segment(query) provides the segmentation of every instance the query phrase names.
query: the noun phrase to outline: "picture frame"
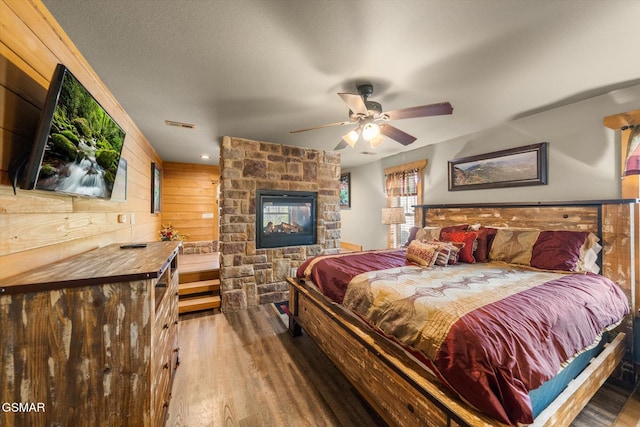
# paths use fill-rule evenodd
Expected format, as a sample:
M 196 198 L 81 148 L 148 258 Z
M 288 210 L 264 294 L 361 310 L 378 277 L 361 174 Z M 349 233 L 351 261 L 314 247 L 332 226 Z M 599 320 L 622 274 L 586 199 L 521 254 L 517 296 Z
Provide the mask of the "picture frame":
M 151 162 L 151 213 L 159 213 L 161 210 L 161 197 L 162 175 L 161 170 L 157 166 L 155 162 Z
M 452 160 L 448 162 L 448 191 L 454 191 L 513 187 L 543 185 L 547 185 L 548 163 L 547 153 L 548 149 L 548 142 L 544 142 L 535 144 Z
M 340 177 L 339 183 L 340 207 L 343 208 L 351 208 L 351 184 L 350 173 L 343 173 Z

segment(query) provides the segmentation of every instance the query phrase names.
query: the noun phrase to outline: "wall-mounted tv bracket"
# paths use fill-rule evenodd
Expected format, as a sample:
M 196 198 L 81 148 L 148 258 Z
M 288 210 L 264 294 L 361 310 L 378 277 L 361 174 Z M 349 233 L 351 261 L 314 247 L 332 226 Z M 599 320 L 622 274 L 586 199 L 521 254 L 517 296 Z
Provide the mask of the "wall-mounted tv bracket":
M 29 156 L 23 156 L 10 164 L 8 172 L 12 184 L 14 195 L 17 195 L 16 191 L 17 183 L 20 178 L 23 171 L 29 159 Z

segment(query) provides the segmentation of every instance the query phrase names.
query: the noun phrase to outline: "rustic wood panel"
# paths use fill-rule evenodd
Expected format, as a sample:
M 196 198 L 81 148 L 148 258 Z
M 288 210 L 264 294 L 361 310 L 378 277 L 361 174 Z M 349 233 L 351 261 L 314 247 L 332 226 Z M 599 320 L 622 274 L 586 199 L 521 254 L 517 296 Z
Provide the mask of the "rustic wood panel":
M 431 208 L 427 210 L 426 217 L 427 225 L 442 226 L 466 223 L 467 224 L 481 224 L 487 226 L 497 227 L 528 228 L 554 230 L 566 229 L 583 231 L 598 232 L 598 206 L 578 206 L 576 207 L 509 207 Z
M 3 364 L 0 387 L 3 402 L 44 402 L 46 411 L 36 413 L 0 412 L 0 425 L 71 425 L 81 419 L 89 425 L 119 425 L 126 419 L 134 425 L 151 425 L 139 408 L 150 405 L 150 394 L 140 392 L 151 388 L 148 371 L 151 327 L 149 316 L 151 312 L 148 283 L 142 282 L 115 283 L 99 287 L 86 287 L 0 297 L 0 321 L 3 344 L 0 348 L 0 360 L 13 362 Z M 130 328 L 137 325 L 135 332 Z
M 157 240 L 162 216 L 150 213 L 150 162 L 162 165 L 162 161 L 144 136 L 41 2 L 37 0 L 0 0 L 0 120 L 0 242 L 0 280 L 7 277 L 78 254 L 89 249 L 115 242 Z M 57 63 L 64 63 L 127 132 L 122 155 L 128 161 L 127 182 L 127 201 L 115 202 L 59 195 L 43 191 L 18 191 L 17 195 L 13 195 L 8 176 L 8 167 L 11 162 L 29 152 L 50 78 Z M 117 222 L 118 214 L 126 214 L 129 219 L 133 213 L 136 219 L 135 224 L 122 224 Z
M 172 378 L 176 367 L 178 322 L 177 299 L 179 275 L 178 242 L 154 242 L 145 249 L 124 250 L 117 245 L 101 248 L 17 277 L 17 283 L 0 283 L 0 358 L 3 362 L 0 374 L 0 402 L 37 403 L 44 405 L 43 411 L 34 412 L 0 412 L 0 425 L 105 425 L 162 426 L 164 422 Z
M 166 162 L 163 167 L 162 210 L 162 219 L 164 224 L 170 224 L 181 233 L 189 235 L 187 241 L 218 240 L 218 222 L 219 218 L 217 192 L 220 175 L 218 166 Z M 201 218 L 204 213 L 213 213 L 213 218 Z
M 145 248 L 123 249 L 117 244 L 102 247 L 95 250 L 83 253 L 63 261 L 31 270 L 4 280 L 0 282 L 0 293 L 21 293 L 26 286 L 30 291 L 34 287 L 46 287 L 50 289 L 77 284 L 85 286 L 112 282 L 118 280 L 125 276 L 131 280 L 157 278 L 161 268 L 167 268 L 166 260 L 172 258 L 178 251 L 179 242 L 171 241 L 158 241 L 148 243 Z

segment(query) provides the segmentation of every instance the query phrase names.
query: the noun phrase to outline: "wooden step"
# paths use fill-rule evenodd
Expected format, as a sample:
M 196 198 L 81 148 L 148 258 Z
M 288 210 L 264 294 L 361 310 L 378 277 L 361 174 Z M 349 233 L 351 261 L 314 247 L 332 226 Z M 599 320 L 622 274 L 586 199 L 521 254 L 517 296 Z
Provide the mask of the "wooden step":
M 220 287 L 220 279 L 212 279 L 210 280 L 206 280 L 179 284 L 179 294 L 182 298 L 183 295 L 189 295 L 201 293 L 219 293 Z
M 195 271 L 187 272 L 179 271 L 179 283 L 187 283 L 201 281 L 214 280 L 219 278 L 219 269 L 211 270 Z
M 179 261 L 179 283 L 183 283 L 219 279 L 219 253 L 214 253 L 212 254 L 195 254 L 181 255 Z
M 181 298 L 178 303 L 179 309 L 179 314 L 197 311 L 212 309 L 219 309 L 221 302 L 220 296 L 197 296 L 199 297 Z

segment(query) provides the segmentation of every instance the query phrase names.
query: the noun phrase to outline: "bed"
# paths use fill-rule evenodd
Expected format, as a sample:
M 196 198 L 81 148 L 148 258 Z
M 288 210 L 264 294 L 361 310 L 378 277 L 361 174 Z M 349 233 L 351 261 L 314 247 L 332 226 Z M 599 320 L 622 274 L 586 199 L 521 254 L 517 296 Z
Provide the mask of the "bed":
M 629 269 L 634 268 L 631 228 L 637 207 L 628 201 L 522 205 L 493 205 L 419 206 L 418 215 L 425 230 L 436 229 L 440 238 L 443 230 L 469 235 L 471 225 L 500 230 L 492 243 L 510 241 L 516 231 L 520 244 L 529 240 L 537 250 L 524 256 L 535 265 L 513 258 L 502 258 L 496 249 L 490 262 L 437 263 L 411 245 L 408 249 L 322 256 L 305 261 L 298 270 L 298 277 L 290 279 L 290 330 L 297 335 L 303 327 L 389 425 L 568 425 L 620 362 L 629 346 L 630 294 Z M 576 259 L 566 265 L 559 261 L 567 241 L 578 239 L 584 256 L 586 241 L 602 243 L 604 251 L 590 251 L 590 260 L 575 273 Z M 418 265 L 407 253 L 428 259 L 427 265 Z M 560 323 L 570 331 L 562 337 L 555 329 Z M 435 242 L 421 239 L 420 250 Z M 550 347 L 533 347 L 534 341 Z M 603 268 L 601 276 L 590 270 Z M 544 306 L 552 298 L 555 303 Z

